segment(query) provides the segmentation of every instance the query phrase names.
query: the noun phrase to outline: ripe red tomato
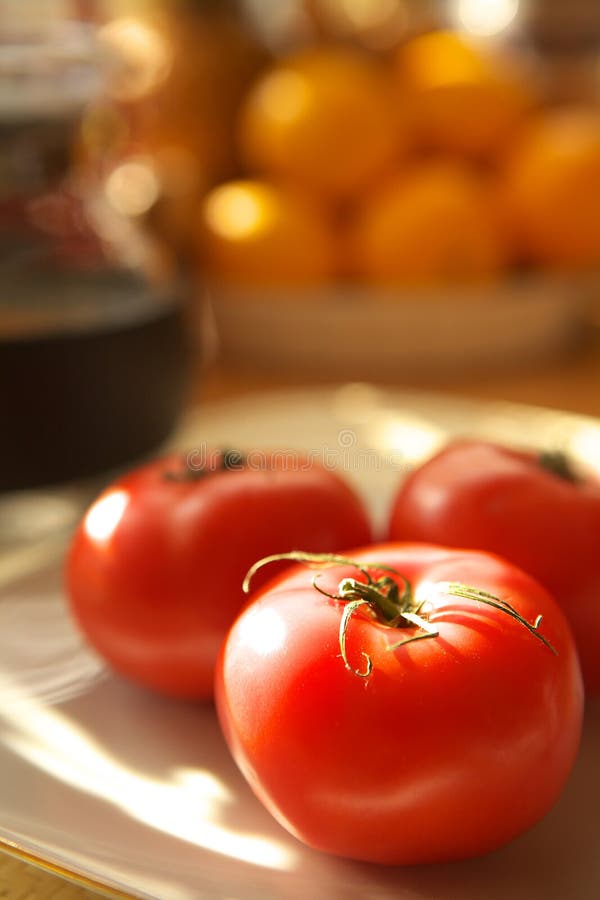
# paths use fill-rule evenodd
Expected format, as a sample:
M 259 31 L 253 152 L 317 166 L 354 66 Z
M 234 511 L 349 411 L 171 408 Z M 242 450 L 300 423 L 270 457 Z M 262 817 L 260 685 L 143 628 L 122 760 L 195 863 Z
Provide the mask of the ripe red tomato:
M 600 689 L 600 482 L 576 478 L 561 454 L 536 455 L 488 443 L 467 440 L 452 443 L 407 477 L 394 501 L 389 530 L 389 539 L 423 541 L 495 552 L 527 571 L 543 584 L 561 605 L 574 632 L 587 690 L 598 694 Z
M 492 850 L 534 824 L 550 809 L 565 782 L 578 749 L 584 695 L 575 647 L 564 616 L 547 592 L 524 573 L 498 557 L 474 551 L 456 551 L 434 546 L 389 544 L 353 552 L 353 564 L 335 565 L 314 582 L 314 572 L 297 566 L 263 588 L 240 615 L 224 643 L 217 668 L 216 695 L 219 716 L 230 750 L 255 793 L 284 827 L 313 847 L 348 857 L 391 864 L 408 864 L 467 858 Z M 431 635 L 414 626 L 419 613 Z
M 88 640 L 116 671 L 148 687 L 172 696 L 207 698 L 212 695 L 214 665 L 222 639 L 245 602 L 241 583 L 249 566 L 261 555 L 307 545 L 315 550 L 330 551 L 364 543 L 371 538 L 370 525 L 362 505 L 351 489 L 337 475 L 319 466 L 287 461 L 282 457 L 264 457 L 264 465 L 240 464 L 239 456 L 213 454 L 212 463 L 201 472 L 190 472 L 182 458 L 172 456 L 139 468 L 114 483 L 93 503 L 75 534 L 67 561 L 67 585 L 72 611 Z

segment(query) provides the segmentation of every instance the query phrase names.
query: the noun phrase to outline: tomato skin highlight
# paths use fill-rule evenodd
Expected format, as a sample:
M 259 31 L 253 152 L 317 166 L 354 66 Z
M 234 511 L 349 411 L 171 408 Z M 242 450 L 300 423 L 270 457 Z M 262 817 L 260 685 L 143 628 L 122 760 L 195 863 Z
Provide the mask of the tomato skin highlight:
M 317 464 L 291 466 L 285 460 L 264 455 L 265 465 L 208 473 L 197 480 L 175 477 L 183 471 L 181 456 L 158 460 L 125 475 L 104 491 L 81 522 L 73 538 L 66 564 L 67 591 L 72 612 L 86 638 L 117 672 L 149 688 L 178 698 L 212 698 L 214 667 L 221 641 L 247 599 L 242 591 L 243 576 L 258 557 L 307 545 L 323 553 L 371 540 L 371 527 L 361 501 L 341 478 Z M 121 510 L 114 498 L 124 498 Z
M 600 483 L 590 479 L 572 482 L 544 469 L 535 454 L 484 442 L 463 440 L 454 442 L 410 474 L 400 487 L 392 508 L 388 536 L 390 540 L 440 543 L 458 547 L 469 547 L 497 553 L 526 571 L 543 584 L 561 605 L 574 633 L 587 692 L 600 695 Z
M 499 558 L 487 554 L 420 545 L 387 544 L 352 553 L 353 560 L 391 564 L 410 579 L 417 595 L 437 582 L 460 581 L 507 598 L 530 621 L 543 614 L 540 629 L 557 650 L 556 656 L 520 624 L 495 608 L 454 597 L 432 594 L 439 637 L 416 641 L 390 652 L 386 646 L 402 639 L 406 631 L 380 624 L 359 611 L 351 618 L 346 636 L 349 665 L 362 668 L 366 652 L 374 665 L 365 679 L 346 668 L 341 657 L 338 634 L 343 604 L 320 595 L 312 585 L 313 571 L 297 566 L 258 592 L 233 625 L 221 651 L 216 678 L 217 709 L 228 745 L 252 789 L 280 823 L 301 840 L 317 849 L 356 859 L 389 864 L 437 862 L 478 856 L 500 846 L 540 820 L 553 805 L 571 769 L 579 745 L 583 703 L 581 676 L 572 637 L 562 613 L 543 587 Z M 333 592 L 343 576 L 356 576 L 356 569 L 338 567 L 324 571 L 319 584 Z

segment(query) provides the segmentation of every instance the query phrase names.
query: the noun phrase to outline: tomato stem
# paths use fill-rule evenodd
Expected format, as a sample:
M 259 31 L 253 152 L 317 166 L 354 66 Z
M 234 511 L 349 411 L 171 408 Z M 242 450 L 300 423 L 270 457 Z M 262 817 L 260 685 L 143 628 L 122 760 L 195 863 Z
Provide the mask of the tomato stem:
M 339 632 L 339 641 L 340 651 L 346 667 L 360 677 L 367 678 L 371 673 L 373 664 L 370 656 L 363 651 L 361 651 L 366 663 L 365 671 L 361 671 L 357 669 L 352 669 L 348 662 L 346 651 L 346 636 L 349 623 L 351 617 L 358 608 L 364 605 L 369 606 L 369 600 L 358 599 L 348 602 L 344 608 L 340 623 Z
M 437 588 L 451 595 L 484 603 L 502 611 L 517 621 L 557 656 L 557 650 L 553 646 L 539 631 L 539 627 L 542 621 L 542 614 L 538 615 L 533 623 L 528 622 L 512 605 L 490 593 L 458 583 L 448 582 L 438 583 Z
M 176 471 L 170 470 L 165 471 L 163 475 L 164 480 L 176 482 L 194 482 L 199 481 L 217 472 L 230 471 L 236 471 L 243 467 L 245 463 L 245 457 L 238 450 L 224 449 L 219 452 L 219 460 L 217 465 L 202 465 L 196 468 L 189 466 L 186 457 L 183 458 L 183 465 L 182 469 Z
M 579 479 L 573 469 L 571 461 L 565 452 L 558 450 L 547 450 L 541 452 L 538 457 L 538 462 L 540 466 L 548 472 L 564 480 L 574 484 L 578 483 Z
M 268 556 L 255 563 L 248 572 L 243 583 L 244 593 L 249 592 L 252 579 L 257 571 L 270 563 L 280 561 L 293 561 L 312 567 L 352 566 L 364 577 L 364 581 L 349 577 L 342 578 L 335 593 L 328 592 L 318 584 L 321 572 L 316 573 L 312 581 L 313 587 L 327 598 L 345 603 L 339 630 L 339 648 L 345 667 L 359 677 L 366 678 L 371 674 L 373 666 L 371 657 L 361 650 L 366 663 L 365 671 L 351 667 L 346 650 L 346 637 L 351 617 L 363 606 L 381 623 L 393 628 L 413 628 L 419 631 L 398 642 L 387 645 L 387 650 L 392 651 L 413 641 L 439 637 L 439 632 L 429 620 L 429 614 L 423 610 L 428 601 L 422 600 L 416 603 L 409 580 L 397 570 L 387 565 L 376 563 L 362 563 L 334 554 L 319 554 L 300 551 L 292 551 L 287 553 Z M 435 586 L 438 591 L 488 605 L 505 613 L 521 625 L 557 656 L 557 651 L 547 639 L 538 631 L 543 618 L 539 614 L 533 623 L 528 622 L 510 603 L 488 592 L 455 582 L 440 582 Z M 375 579 L 371 573 L 377 573 L 380 577 Z
M 251 567 L 245 577 L 243 584 L 243 592 L 249 593 L 251 582 L 257 571 L 273 562 L 282 561 L 291 561 L 301 563 L 311 567 L 324 568 L 338 566 L 349 566 L 358 570 L 364 575 L 368 583 L 373 583 L 368 570 L 372 569 L 394 575 L 402 580 L 406 591 L 410 589 L 409 582 L 394 568 L 381 564 L 375 565 L 371 564 L 363 565 L 356 561 L 337 554 L 319 553 L 313 553 L 305 551 L 291 551 L 286 553 L 270 555 L 259 560 Z

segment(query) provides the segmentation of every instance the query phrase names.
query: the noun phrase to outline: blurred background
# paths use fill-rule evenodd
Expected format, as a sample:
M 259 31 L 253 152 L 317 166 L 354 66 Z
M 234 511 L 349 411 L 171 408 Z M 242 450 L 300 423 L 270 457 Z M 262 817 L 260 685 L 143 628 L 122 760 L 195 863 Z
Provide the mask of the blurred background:
M 335 429 L 350 421 L 377 446 L 417 460 L 441 442 L 446 412 L 468 430 L 479 416 L 479 432 L 511 443 L 516 417 L 512 408 L 453 406 L 453 395 L 522 402 L 600 416 L 600 3 L 596 0 L 14 0 L 0 0 L 0 588 L 57 556 L 87 503 L 117 471 L 160 451 L 183 421 L 178 442 L 203 440 L 186 414 L 199 407 L 221 435 L 233 417 L 243 433 L 281 434 L 292 420 L 318 445 L 309 405 L 287 390 L 323 382 L 341 385 L 321 417 Z M 518 433 L 570 448 L 600 471 L 597 423 L 582 419 L 577 426 L 526 407 Z M 67 896 L 60 887 L 37 887 L 0 862 L 8 896 Z M 392 408 L 370 385 L 406 389 Z M 23 604 L 23 647 L 36 635 L 26 622 L 34 606 Z M 444 393 L 433 401 L 409 390 L 425 386 Z M 260 389 L 284 391 L 275 401 L 264 401 Z M 233 401 L 221 419 L 212 401 Z M 48 651 L 58 632 L 49 625 Z
M 204 382 L 244 391 L 249 384 L 301 383 L 316 377 L 403 383 L 433 373 L 441 386 L 458 370 L 469 390 L 480 382 L 482 369 L 513 369 L 586 349 L 595 323 L 600 259 L 600 6 L 591 0 L 313 0 L 0 0 L 0 417 L 8 435 L 0 454 L 0 490 L 58 481 L 102 471 L 141 456 L 165 440 L 185 405 L 199 400 Z

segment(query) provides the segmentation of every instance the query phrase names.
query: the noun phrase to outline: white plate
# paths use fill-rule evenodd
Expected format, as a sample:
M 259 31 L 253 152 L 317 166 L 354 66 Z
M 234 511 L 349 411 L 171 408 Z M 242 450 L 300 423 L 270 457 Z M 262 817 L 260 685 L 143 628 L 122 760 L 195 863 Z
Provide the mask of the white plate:
M 266 289 L 213 285 L 209 291 L 223 357 L 268 368 L 285 367 L 359 373 L 360 377 L 370 377 L 376 373 L 394 373 L 435 368 L 444 369 L 513 364 L 553 355 L 572 346 L 582 331 L 586 293 L 594 290 L 594 279 L 568 278 L 532 275 L 478 287 L 431 289 L 362 288 L 354 285 L 316 289 Z
M 59 570 L 67 538 L 56 533 L 23 555 L 0 558 L 0 845 L 77 878 L 83 876 L 100 888 L 158 900 L 236 900 L 397 898 L 401 900 L 590 900 L 600 895 L 600 805 L 600 704 L 588 707 L 582 752 L 563 797 L 543 822 L 505 848 L 479 860 L 448 865 L 406 868 L 377 867 L 330 857 L 304 847 L 280 828 L 251 794 L 227 753 L 211 706 L 168 702 L 109 675 L 94 655 L 83 646 L 66 613 Z M 487 405 L 416 393 L 383 393 L 361 384 L 336 389 L 267 395 L 208 407 L 188 422 L 176 440 L 179 446 L 199 447 L 202 441 L 241 448 L 308 449 L 337 464 L 371 501 L 376 517 L 382 521 L 391 490 L 407 467 L 431 451 L 450 434 L 466 433 L 542 446 L 563 446 L 583 464 L 597 468 L 600 457 L 600 423 L 577 416 L 509 405 Z

